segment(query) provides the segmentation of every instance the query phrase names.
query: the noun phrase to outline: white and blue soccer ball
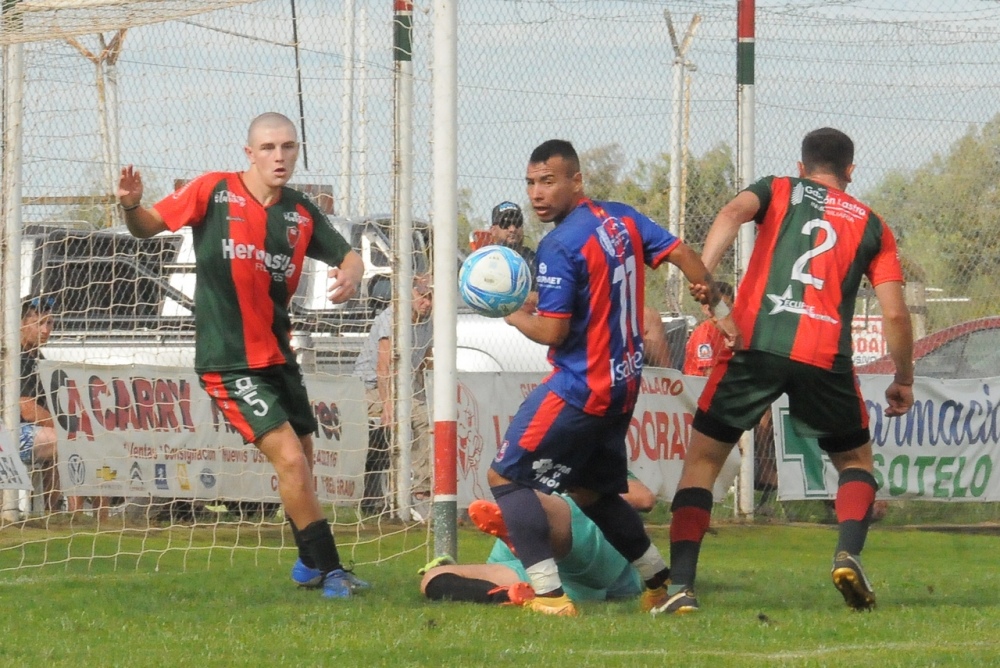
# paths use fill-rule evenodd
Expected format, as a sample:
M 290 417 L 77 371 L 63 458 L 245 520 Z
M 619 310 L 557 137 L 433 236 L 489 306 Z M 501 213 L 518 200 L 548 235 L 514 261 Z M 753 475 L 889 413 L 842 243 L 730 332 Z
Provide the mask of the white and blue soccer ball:
M 459 293 L 464 302 L 474 310 L 484 316 L 497 318 L 507 316 L 520 308 L 528 296 L 531 285 L 531 277 L 529 265 L 515 250 L 499 245 L 490 245 L 481 248 L 469 255 L 463 263 L 459 275 Z

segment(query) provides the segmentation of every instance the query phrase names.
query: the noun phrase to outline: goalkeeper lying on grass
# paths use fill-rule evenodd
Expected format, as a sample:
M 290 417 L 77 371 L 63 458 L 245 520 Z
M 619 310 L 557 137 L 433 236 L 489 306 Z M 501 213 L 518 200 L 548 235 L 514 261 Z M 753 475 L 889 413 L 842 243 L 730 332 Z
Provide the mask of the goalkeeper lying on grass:
M 550 495 L 539 495 L 549 523 L 551 542 L 564 588 L 572 601 L 609 600 L 639 597 L 644 589 L 641 579 L 631 564 L 609 544 L 598 528 L 567 495 L 555 493 Z M 439 557 L 422 568 L 421 592 L 430 599 L 514 605 L 527 605 L 534 597 L 527 573 L 506 542 L 507 532 L 500 510 L 495 503 L 479 500 L 469 506 L 469 516 L 479 529 L 498 538 L 485 564 L 456 564 L 449 556 Z M 629 479 L 629 492 L 621 495 L 639 511 L 649 511 L 652 507 L 656 496 L 637 479 Z

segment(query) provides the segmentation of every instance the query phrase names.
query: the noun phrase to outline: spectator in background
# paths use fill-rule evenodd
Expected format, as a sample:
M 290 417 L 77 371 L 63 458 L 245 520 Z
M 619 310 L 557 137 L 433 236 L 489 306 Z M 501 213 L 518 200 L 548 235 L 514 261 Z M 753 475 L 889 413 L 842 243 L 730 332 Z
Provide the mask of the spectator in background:
M 57 435 L 52 414 L 48 409 L 43 385 L 37 369 L 38 361 L 43 358 L 40 348 L 46 344 L 52 332 L 53 321 L 51 312 L 54 300 L 35 297 L 23 302 L 21 306 L 20 341 L 21 356 L 20 387 L 20 457 L 29 469 L 36 468 L 42 474 L 42 489 L 45 509 L 50 513 L 59 509 L 60 489 L 57 467 Z M 82 510 L 85 497 L 67 497 L 67 509 L 71 511 Z M 99 514 L 102 510 L 104 504 L 100 502 L 97 506 Z
M 716 325 L 716 321 L 707 306 L 701 305 L 705 318 L 693 331 L 687 342 L 683 373 L 687 375 L 704 376 L 709 376 L 721 353 L 726 347 L 725 337 Z M 734 292 L 731 284 L 719 280 L 716 284 L 723 301 L 728 308 L 732 309 Z
M 389 306 L 375 317 L 367 339 L 355 363 L 354 374 L 365 383 L 369 419 L 375 429 L 373 442 L 369 444 L 370 452 L 366 462 L 366 476 L 364 510 L 379 513 L 384 507 L 381 490 L 382 473 L 388 465 L 388 431 L 396 420 L 392 396 L 393 322 L 393 307 Z M 429 274 L 414 275 L 412 294 L 412 327 L 410 368 L 414 377 L 414 393 L 411 418 L 412 429 L 411 464 L 413 502 L 418 515 L 426 513 L 431 494 L 432 468 L 429 419 L 423 382 L 423 371 L 428 365 L 433 330 L 431 317 L 432 293 Z
M 535 283 L 536 269 L 536 252 L 524 244 L 524 217 L 521 208 L 515 203 L 508 201 L 504 201 L 495 206 L 491 213 L 491 243 L 508 247 L 516 251 L 527 263 L 531 270 L 532 278 L 532 290 L 536 289 Z
M 42 476 L 42 492 L 46 511 L 51 512 L 58 510 L 60 492 L 56 466 L 57 438 L 52 415 L 48 409 L 42 383 L 37 370 L 38 360 L 42 358 L 40 348 L 47 342 L 52 330 L 52 299 L 35 298 L 22 302 L 20 332 L 21 363 L 20 384 L 20 458 L 29 469 L 38 469 Z

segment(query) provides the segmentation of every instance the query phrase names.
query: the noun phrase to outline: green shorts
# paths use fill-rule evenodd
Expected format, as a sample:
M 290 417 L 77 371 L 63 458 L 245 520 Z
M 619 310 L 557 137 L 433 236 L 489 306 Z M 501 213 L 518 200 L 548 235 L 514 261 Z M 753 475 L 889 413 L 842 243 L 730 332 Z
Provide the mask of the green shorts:
M 240 433 L 246 443 L 255 442 L 267 433 L 288 422 L 299 436 L 317 431 L 318 424 L 308 397 L 301 369 L 296 365 L 284 365 L 260 369 L 201 373 L 200 379 L 201 384 L 233 428 Z
M 698 409 L 714 422 L 746 432 L 756 426 L 764 413 L 780 395 L 787 393 L 793 428 L 802 437 L 856 440 L 868 429 L 868 415 L 854 370 L 835 372 L 768 353 L 750 350 L 738 352 L 727 361 L 720 362 L 714 369 L 698 402 Z
M 571 513 L 572 547 L 568 555 L 556 563 L 563 587 L 570 598 L 576 601 L 633 598 L 641 595 L 644 586 L 637 572 L 625 558 L 613 548 L 593 521 L 588 518 L 570 497 L 560 494 L 552 494 L 568 502 Z M 497 540 L 488 558 L 487 563 L 504 565 L 514 570 L 523 581 L 530 582 L 527 571 L 503 541 Z

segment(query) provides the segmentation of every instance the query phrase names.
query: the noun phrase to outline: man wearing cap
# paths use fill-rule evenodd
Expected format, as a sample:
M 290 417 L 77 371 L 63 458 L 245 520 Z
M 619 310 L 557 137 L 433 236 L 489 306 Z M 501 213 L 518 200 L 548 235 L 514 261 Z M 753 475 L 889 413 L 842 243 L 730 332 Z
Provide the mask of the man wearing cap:
M 492 224 L 490 230 L 493 244 L 506 246 L 517 252 L 527 263 L 531 270 L 532 278 L 532 290 L 535 290 L 535 277 L 536 273 L 535 260 L 536 255 L 535 251 L 524 244 L 524 217 L 521 209 L 516 203 L 505 201 L 493 207 L 491 218 Z
M 20 343 L 20 396 L 19 400 L 20 420 L 20 457 L 26 466 L 36 468 L 41 472 L 44 504 L 46 510 L 50 512 L 58 510 L 60 495 L 60 486 L 56 468 L 57 456 L 57 435 L 52 414 L 48 408 L 43 384 L 37 368 L 39 360 L 43 358 L 40 348 L 49 340 L 53 327 L 52 310 L 54 299 L 33 297 L 24 301 L 21 306 Z M 81 510 L 85 499 L 81 497 L 67 497 L 68 510 L 74 511 Z

